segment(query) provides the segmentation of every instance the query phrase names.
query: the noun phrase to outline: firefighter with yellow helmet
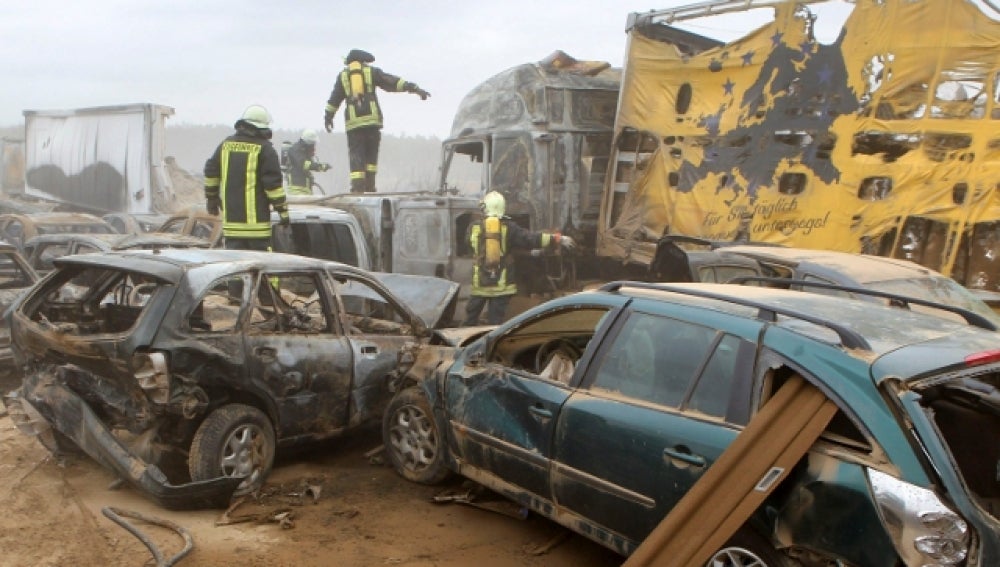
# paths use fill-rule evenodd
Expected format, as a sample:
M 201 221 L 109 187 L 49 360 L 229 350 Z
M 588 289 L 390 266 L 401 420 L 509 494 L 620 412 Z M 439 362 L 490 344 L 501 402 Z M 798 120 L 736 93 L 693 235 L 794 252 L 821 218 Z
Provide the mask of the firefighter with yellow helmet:
M 344 115 L 349 155 L 351 193 L 374 192 L 383 116 L 376 94 L 376 87 L 389 92 L 406 92 L 418 95 L 424 101 L 431 95 L 416 85 L 371 65 L 375 60 L 373 55 L 361 49 L 352 49 L 345 59 L 345 67 L 338 76 L 326 105 L 324 122 L 327 133 L 332 131 L 334 116 L 342 103 L 346 102 Z
M 490 325 L 500 324 L 504 319 L 511 297 L 518 293 L 514 277 L 514 262 L 509 252 L 517 249 L 532 250 L 560 246 L 568 250 L 576 247 L 573 239 L 558 232 L 534 232 L 521 227 L 506 216 L 506 205 L 504 196 L 495 190 L 484 195 L 481 203 L 483 218 L 470 227 L 470 242 L 475 258 L 470 296 L 466 309 L 465 325 L 477 325 L 483 308 L 488 306 L 487 319 Z

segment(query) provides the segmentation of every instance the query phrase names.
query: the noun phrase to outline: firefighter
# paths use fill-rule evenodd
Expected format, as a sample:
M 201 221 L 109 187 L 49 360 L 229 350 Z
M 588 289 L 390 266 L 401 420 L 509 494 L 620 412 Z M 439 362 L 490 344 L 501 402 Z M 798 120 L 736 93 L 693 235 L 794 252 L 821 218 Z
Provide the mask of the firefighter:
M 264 107 L 251 104 L 234 125 L 235 133 L 224 140 L 207 161 L 204 168 L 206 207 L 208 213 L 217 216 L 222 212 L 225 248 L 230 249 L 270 251 L 272 234 L 270 208 L 278 213 L 281 225 L 289 225 L 289 219 L 279 157 L 271 142 L 270 115 Z
M 510 251 L 517 249 L 532 250 L 560 246 L 568 250 L 576 248 L 573 238 L 558 233 L 533 232 L 521 227 L 505 215 L 505 198 L 499 192 L 491 191 L 486 194 L 481 203 L 484 218 L 470 226 L 470 242 L 475 258 L 470 296 L 466 309 L 465 326 L 476 325 L 483 308 L 488 305 L 487 315 L 488 323 L 492 325 L 500 324 L 504 319 L 511 297 L 518 292 L 514 277 L 514 264 Z
M 292 195 L 312 195 L 313 177 L 313 172 L 324 172 L 330 169 L 329 165 L 315 160 L 315 153 L 318 140 L 317 132 L 311 129 L 307 129 L 302 132 L 299 140 L 288 149 L 288 179 L 287 194 Z
M 352 49 L 345 59 L 345 67 L 338 76 L 326 105 L 324 122 L 327 133 L 332 131 L 334 116 L 341 104 L 346 102 L 344 115 L 349 154 L 351 193 L 375 192 L 375 180 L 383 119 L 376 93 L 376 87 L 389 92 L 406 92 L 418 95 L 424 101 L 431 95 L 415 84 L 385 72 L 378 68 L 370 65 L 375 60 L 373 55 L 360 49 Z

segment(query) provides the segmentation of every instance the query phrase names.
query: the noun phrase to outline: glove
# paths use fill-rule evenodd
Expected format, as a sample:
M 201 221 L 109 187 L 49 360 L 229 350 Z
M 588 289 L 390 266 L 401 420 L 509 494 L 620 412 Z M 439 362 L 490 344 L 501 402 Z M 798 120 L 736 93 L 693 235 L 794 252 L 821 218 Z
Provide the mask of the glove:
M 221 201 L 217 196 L 212 198 L 207 198 L 206 205 L 206 210 L 209 215 L 216 216 L 220 215 L 221 205 Z
M 290 225 L 290 221 L 289 217 L 286 212 L 286 214 L 280 215 L 280 219 L 279 224 L 280 226 L 284 226 L 286 227 Z
M 429 96 L 430 98 L 430 93 L 414 85 L 412 92 L 418 95 L 422 100 L 426 100 Z
M 562 247 L 568 251 L 572 251 L 576 248 L 576 244 L 574 240 L 570 237 L 565 235 L 561 235 L 559 239 L 559 243 Z
M 324 117 L 324 125 L 327 132 L 331 132 L 333 128 L 333 114 L 327 112 Z

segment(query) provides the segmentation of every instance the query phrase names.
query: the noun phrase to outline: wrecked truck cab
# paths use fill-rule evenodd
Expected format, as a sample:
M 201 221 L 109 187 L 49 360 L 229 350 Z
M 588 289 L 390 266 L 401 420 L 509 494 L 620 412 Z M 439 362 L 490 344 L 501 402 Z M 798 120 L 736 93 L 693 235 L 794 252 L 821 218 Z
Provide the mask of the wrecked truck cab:
M 341 435 L 365 424 L 378 421 L 390 396 L 389 383 L 403 345 L 433 340 L 432 328 L 454 305 L 458 284 L 435 278 L 381 279 L 376 275 L 347 265 L 288 254 L 221 250 L 174 249 L 81 255 L 56 259 L 56 271 L 29 293 L 12 314 L 12 343 L 26 375 L 22 387 L 7 399 L 12 418 L 23 432 L 36 435 L 51 449 L 78 448 L 163 505 L 174 509 L 223 506 L 235 492 L 250 492 L 263 485 L 278 448 Z M 395 287 L 424 289 L 420 310 L 413 309 L 391 289 Z

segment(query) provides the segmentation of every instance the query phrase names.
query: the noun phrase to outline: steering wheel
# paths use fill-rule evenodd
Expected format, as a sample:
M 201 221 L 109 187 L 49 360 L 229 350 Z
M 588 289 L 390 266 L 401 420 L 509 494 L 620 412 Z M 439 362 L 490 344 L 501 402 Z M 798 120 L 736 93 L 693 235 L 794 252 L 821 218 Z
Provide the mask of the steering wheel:
M 582 352 L 575 344 L 568 340 L 563 338 L 553 340 L 549 341 L 540 346 L 535 355 L 535 364 L 536 372 L 542 372 L 556 354 L 560 353 L 564 356 L 575 362 L 582 356 Z
M 157 286 L 157 282 L 143 282 L 145 283 L 140 283 L 134 286 L 129 293 L 128 298 L 128 304 L 131 306 L 141 305 L 140 296 L 147 295 L 145 296 L 151 295 Z

